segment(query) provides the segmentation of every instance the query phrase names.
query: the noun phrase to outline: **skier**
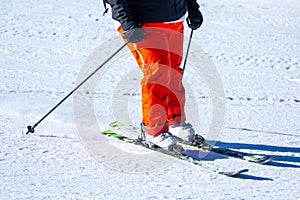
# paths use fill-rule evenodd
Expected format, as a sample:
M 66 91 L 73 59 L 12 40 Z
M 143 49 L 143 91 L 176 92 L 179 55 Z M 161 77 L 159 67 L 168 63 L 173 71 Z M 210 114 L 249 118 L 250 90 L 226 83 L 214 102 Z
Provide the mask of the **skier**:
M 142 138 L 151 143 L 166 148 L 173 145 L 177 142 L 174 136 L 191 141 L 195 135 L 195 131 L 190 123 L 186 122 L 186 118 L 184 109 L 185 101 L 185 90 L 182 81 L 183 70 L 180 67 L 182 61 L 183 47 L 183 37 L 185 14 L 188 12 L 187 18 L 189 27 L 194 30 L 198 29 L 204 20 L 199 9 L 199 4 L 194 0 L 104 0 L 112 7 L 112 18 L 117 21 L 119 25 L 118 30 L 125 41 L 129 42 L 128 46 L 137 62 L 144 75 L 141 81 L 142 89 L 142 109 L 143 117 L 141 125 L 142 127 Z

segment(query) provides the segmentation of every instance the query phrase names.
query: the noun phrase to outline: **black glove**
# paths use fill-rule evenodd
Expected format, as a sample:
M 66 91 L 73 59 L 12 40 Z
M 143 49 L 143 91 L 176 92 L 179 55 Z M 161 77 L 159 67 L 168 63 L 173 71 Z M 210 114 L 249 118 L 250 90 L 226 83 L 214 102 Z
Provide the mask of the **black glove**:
M 126 31 L 124 31 L 124 38 L 127 39 L 128 42 L 132 43 L 141 42 L 145 40 L 145 33 L 144 29 L 143 29 L 139 26 L 134 26 L 134 27 Z
M 202 25 L 203 21 L 203 17 L 199 9 L 199 6 L 197 2 L 192 0 L 188 0 L 187 2 L 188 10 L 188 17 L 187 19 L 188 25 L 191 29 L 195 30 L 199 28 Z

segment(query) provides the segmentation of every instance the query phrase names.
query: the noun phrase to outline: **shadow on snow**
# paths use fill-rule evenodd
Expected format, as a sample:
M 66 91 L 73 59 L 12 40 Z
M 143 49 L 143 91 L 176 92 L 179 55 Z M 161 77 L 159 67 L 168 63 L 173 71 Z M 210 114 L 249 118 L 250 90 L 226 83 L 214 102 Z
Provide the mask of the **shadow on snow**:
M 278 153 L 300 153 L 300 148 L 294 147 L 286 147 L 269 145 L 257 144 L 234 143 L 232 143 L 222 142 L 218 141 L 215 145 L 216 146 L 224 148 L 228 148 L 238 150 L 238 151 L 251 150 L 266 151 Z M 300 157 L 295 156 L 281 155 L 271 154 L 276 156 L 272 161 L 267 164 L 268 165 L 279 167 L 296 168 L 300 168 Z M 266 154 L 260 154 L 263 155 L 268 155 Z M 290 163 L 285 163 L 285 162 L 289 162 Z

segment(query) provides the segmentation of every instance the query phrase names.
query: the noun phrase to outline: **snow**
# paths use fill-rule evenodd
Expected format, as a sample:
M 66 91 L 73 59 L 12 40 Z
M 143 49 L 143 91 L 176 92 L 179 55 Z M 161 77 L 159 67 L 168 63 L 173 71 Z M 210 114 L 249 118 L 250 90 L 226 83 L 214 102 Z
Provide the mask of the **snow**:
M 114 28 L 110 15 L 102 16 L 103 8 L 101 1 L 77 1 L 1 0 L 0 9 L 0 53 L 1 58 L 0 69 L 0 139 L 1 143 L 0 156 L 0 199 L 295 199 L 299 198 L 300 139 L 300 4 L 295 0 L 267 0 L 263 1 L 253 0 L 234 1 L 230 0 L 204 0 L 200 2 L 205 21 L 201 29 L 196 31 L 193 38 L 192 51 L 185 75 L 185 82 L 188 86 L 188 116 L 202 134 L 208 136 L 214 113 L 213 92 L 207 79 L 194 73 L 197 69 L 192 61 L 199 53 L 197 47 L 201 47 L 217 69 L 219 78 L 223 82 L 217 94 L 224 94 L 226 110 L 217 117 L 222 126 L 220 133 L 212 138 L 218 141 L 217 145 L 243 151 L 278 156 L 270 165 L 259 165 L 213 155 L 204 158 L 203 163 L 235 169 L 249 168 L 249 173 L 238 178 L 230 178 L 214 174 L 182 162 L 177 161 L 152 153 L 137 150 L 100 137 L 99 130 L 106 124 L 119 117 L 128 119 L 137 124 L 140 119 L 139 73 L 128 51 L 123 51 L 105 68 L 37 126 L 35 134 L 26 135 L 26 126 L 34 124 L 62 99 L 84 78 L 116 50 L 121 42 Z M 113 108 L 119 101 L 129 104 Z M 103 156 L 105 152 L 111 152 L 111 157 Z M 190 30 L 186 29 L 187 37 Z M 198 112 L 192 112 L 195 107 Z

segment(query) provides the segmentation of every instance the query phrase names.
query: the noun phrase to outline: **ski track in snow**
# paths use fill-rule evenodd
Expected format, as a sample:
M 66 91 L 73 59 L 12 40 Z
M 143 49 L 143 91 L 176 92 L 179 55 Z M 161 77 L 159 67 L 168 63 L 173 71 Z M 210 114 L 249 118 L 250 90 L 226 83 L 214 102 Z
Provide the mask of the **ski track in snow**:
M 43 2 L 36 0 L 2 0 L 0 6 L 0 62 L 0 139 L 1 143 L 0 156 L 0 199 L 238 199 L 297 199 L 299 195 L 300 141 L 300 55 L 300 6 L 297 0 L 273 1 L 246 0 L 241 2 L 228 0 L 200 1 L 205 20 L 203 27 L 194 35 L 193 42 L 205 50 L 218 69 L 224 85 L 226 104 L 226 117 L 223 131 L 218 140 L 217 145 L 244 151 L 279 156 L 269 165 L 265 166 L 217 157 L 205 162 L 236 169 L 249 168 L 250 172 L 236 179 L 213 174 L 181 162 L 175 162 L 166 168 L 151 172 L 132 174 L 112 169 L 91 156 L 78 135 L 71 97 L 35 129 L 37 133 L 25 135 L 27 125 L 37 121 L 77 85 L 77 75 L 83 63 L 93 50 L 116 34 L 109 14 L 102 18 L 102 1 L 78 1 L 74 2 L 53 0 Z M 94 92 L 96 115 L 101 122 L 107 123 L 113 120 L 111 104 L 112 93 L 127 69 L 112 66 L 105 74 Z M 200 89 L 191 98 L 199 99 L 201 113 L 200 132 L 206 133 L 210 117 L 210 94 L 202 80 L 197 77 L 192 86 Z M 123 93 L 124 97 L 131 96 L 129 104 L 136 109 L 129 110 L 136 123 L 140 118 L 140 95 L 138 90 L 139 79 L 132 79 L 138 86 L 134 94 Z M 186 79 L 193 79 L 187 67 Z M 132 59 L 124 61 L 133 65 Z

